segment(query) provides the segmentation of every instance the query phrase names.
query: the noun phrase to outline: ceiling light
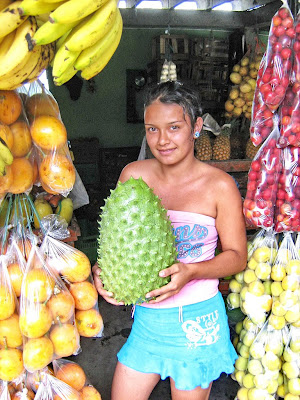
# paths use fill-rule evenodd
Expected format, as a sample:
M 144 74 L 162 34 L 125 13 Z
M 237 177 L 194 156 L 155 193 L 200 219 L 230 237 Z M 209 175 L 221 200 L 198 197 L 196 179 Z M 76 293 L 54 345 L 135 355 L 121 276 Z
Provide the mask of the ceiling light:
M 126 0 L 120 0 L 118 4 L 118 8 L 126 8 L 127 7 Z
M 138 8 L 145 8 L 158 9 L 162 9 L 162 5 L 161 1 L 155 0 L 143 0 L 135 7 Z
M 232 3 L 230 2 L 226 2 L 224 3 L 223 3 L 219 5 L 212 8 L 212 10 L 225 11 L 232 11 Z
M 197 3 L 193 1 L 185 1 L 181 3 L 174 7 L 174 9 L 179 10 L 197 10 Z

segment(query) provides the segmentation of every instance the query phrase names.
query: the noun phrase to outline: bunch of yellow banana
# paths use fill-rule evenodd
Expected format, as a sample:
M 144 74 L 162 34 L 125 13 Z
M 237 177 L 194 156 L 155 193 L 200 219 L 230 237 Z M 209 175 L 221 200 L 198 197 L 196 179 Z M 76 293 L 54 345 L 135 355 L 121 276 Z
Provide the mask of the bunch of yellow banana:
M 38 28 L 36 17 L 31 15 L 25 15 L 21 8 L 23 1 L 19 0 L 12 2 L 8 0 L 0 0 L 0 89 L 5 90 L 13 90 L 20 86 L 24 83 L 36 80 L 43 71 L 50 63 L 54 55 L 55 43 L 43 46 L 34 46 L 32 42 L 33 37 Z
M 90 79 L 101 71 L 106 65 L 111 58 L 118 46 L 122 35 L 123 23 L 120 11 L 117 6 L 117 0 L 67 0 L 50 13 L 47 21 L 42 24 L 37 30 L 33 38 L 34 45 L 44 45 L 55 42 L 56 44 L 56 50 L 52 64 L 52 74 L 55 85 L 61 85 L 69 80 L 79 71 L 84 79 Z M 33 1 L 38 4 L 40 0 L 23 0 L 23 2 Z M 52 4 L 54 0 L 45 0 Z
M 10 150 L 3 139 L 0 136 L 0 176 L 4 176 L 6 173 L 6 167 L 7 165 L 11 165 L 13 161 L 13 156 Z

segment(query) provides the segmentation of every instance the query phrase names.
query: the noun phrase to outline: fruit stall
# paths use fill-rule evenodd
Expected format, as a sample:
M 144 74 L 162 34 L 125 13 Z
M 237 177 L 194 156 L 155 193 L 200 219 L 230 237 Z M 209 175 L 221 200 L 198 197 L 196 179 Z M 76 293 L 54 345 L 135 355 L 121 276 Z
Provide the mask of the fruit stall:
M 87 122 L 83 136 L 74 137 L 65 118 L 67 105 L 40 81 L 41 75 L 47 71 L 54 92 L 66 89 L 76 112 L 82 86 L 88 89 L 83 96 L 92 97 L 97 90 L 94 78 L 104 71 L 118 49 L 124 30 L 125 15 L 114 0 L 102 2 L 71 0 L 42 2 L 38 0 L 0 0 L 0 327 L 0 400 L 45 400 L 45 392 L 51 400 L 101 400 L 101 382 L 91 381 L 87 372 L 76 358 L 89 340 L 102 339 L 106 323 L 99 307 L 99 297 L 93 281 L 92 267 L 99 256 L 102 260 L 102 280 L 126 306 L 145 300 L 142 294 L 134 288 L 127 294 L 136 273 L 126 273 L 123 279 L 117 279 L 111 267 L 111 258 L 125 271 L 127 258 L 151 251 L 155 256 L 155 263 L 149 267 L 157 272 L 145 277 L 146 292 L 166 283 L 157 273 L 164 265 L 173 263 L 176 258 L 173 231 L 159 200 L 141 179 L 116 186 L 119 174 L 125 165 L 139 158 L 151 158 L 150 149 L 133 141 L 122 147 L 110 134 L 104 133 L 116 145 L 104 146 L 101 135 L 89 134 L 94 120 Z M 286 1 L 271 15 L 265 40 L 253 30 L 243 51 L 237 59 L 232 35 L 204 35 L 168 33 L 153 35 L 148 59 L 143 68 L 126 70 L 127 108 L 121 116 L 130 124 L 141 124 L 141 97 L 148 84 L 168 80 L 179 80 L 194 85 L 202 95 L 204 125 L 199 138 L 195 140 L 195 158 L 228 172 L 234 178 L 242 196 L 248 239 L 248 265 L 243 272 L 220 280 L 219 288 L 225 300 L 234 345 L 238 354 L 232 379 L 238 385 L 235 400 L 300 400 L 300 191 L 299 187 L 300 109 L 300 17 L 292 12 Z M 124 238 L 118 226 L 128 224 L 129 211 L 134 225 L 141 214 L 135 208 L 147 198 L 148 214 L 155 216 L 155 239 L 145 245 L 143 238 L 119 257 L 111 242 L 123 243 Z M 124 209 L 121 199 L 132 198 L 132 213 L 129 202 Z M 166 241 L 166 251 L 160 251 L 159 241 Z M 132 236 L 133 226 L 125 233 Z M 98 230 L 101 218 L 101 238 Z M 84 114 L 77 113 L 84 121 Z

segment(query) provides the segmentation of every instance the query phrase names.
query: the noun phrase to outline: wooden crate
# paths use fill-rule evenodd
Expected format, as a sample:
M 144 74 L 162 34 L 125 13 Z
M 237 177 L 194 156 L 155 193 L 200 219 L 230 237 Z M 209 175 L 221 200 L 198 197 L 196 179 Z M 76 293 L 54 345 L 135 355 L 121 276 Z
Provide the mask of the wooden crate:
M 163 59 L 171 57 L 172 60 L 187 60 L 189 57 L 189 38 L 184 35 L 160 35 L 152 39 L 152 59 L 154 60 L 159 59 Z

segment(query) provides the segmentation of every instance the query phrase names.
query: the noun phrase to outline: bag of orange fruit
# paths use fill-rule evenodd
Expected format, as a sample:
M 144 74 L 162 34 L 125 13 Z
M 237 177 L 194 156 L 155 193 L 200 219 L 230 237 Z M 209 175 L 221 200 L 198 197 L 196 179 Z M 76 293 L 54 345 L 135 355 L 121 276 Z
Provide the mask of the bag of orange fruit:
M 33 372 L 44 368 L 54 359 L 78 354 L 81 350 L 80 345 L 80 337 L 75 322 L 75 313 L 74 300 L 58 274 L 47 264 L 47 256 L 43 254 L 37 246 L 33 244 L 28 260 L 22 283 L 20 301 L 20 328 L 23 335 L 23 359 L 26 370 Z
M 61 118 L 59 107 L 53 95 L 38 80 L 30 84 L 25 102 L 25 108 L 28 119 L 30 123 L 30 129 L 32 140 L 37 150 L 37 156 L 39 181 L 46 192 L 53 194 L 61 194 L 66 197 L 73 188 L 75 181 L 75 170 L 68 147 L 67 138 L 67 130 Z
M 0 90 L 0 137 L 5 143 L 9 149 L 13 157 L 13 162 L 5 166 L 5 173 L 0 178 L 0 190 L 1 194 L 9 192 L 14 194 L 21 193 L 29 193 L 32 187 L 34 174 L 32 164 L 29 157 L 33 145 L 30 130 L 21 95 L 15 90 Z
M 23 373 L 24 369 L 22 351 L 22 346 L 23 342 L 21 333 L 19 327 L 18 302 L 11 284 L 7 268 L 9 257 L 6 255 L 1 255 L 0 258 L 0 380 L 7 381 L 12 381 L 18 378 Z
M 70 386 L 64 382 L 49 374 L 42 373 L 42 380 L 37 391 L 35 396 L 35 400 L 81 400 L 79 392 L 74 389 Z
M 80 393 L 81 400 L 101 400 L 101 396 L 99 392 L 90 382 L 88 378 L 85 373 L 84 369 L 76 362 L 65 359 L 59 359 L 54 361 L 53 362 L 53 367 L 55 378 L 59 379 L 69 385 Z
M 17 298 L 19 298 L 21 294 L 21 288 L 24 274 L 26 266 L 26 262 L 24 257 L 19 246 L 19 242 L 15 234 L 10 238 L 10 243 L 8 249 L 8 254 L 9 260 L 7 266 L 9 276 L 12 287 Z
M 103 320 L 99 311 L 98 300 L 98 293 L 94 285 L 91 270 L 91 264 L 89 258 L 80 250 L 73 247 L 66 243 L 51 237 L 51 232 L 44 237 L 41 247 L 44 254 L 47 254 L 49 265 L 59 273 L 66 284 L 75 302 L 75 317 L 76 323 L 80 336 L 89 337 L 101 337 L 103 330 Z

